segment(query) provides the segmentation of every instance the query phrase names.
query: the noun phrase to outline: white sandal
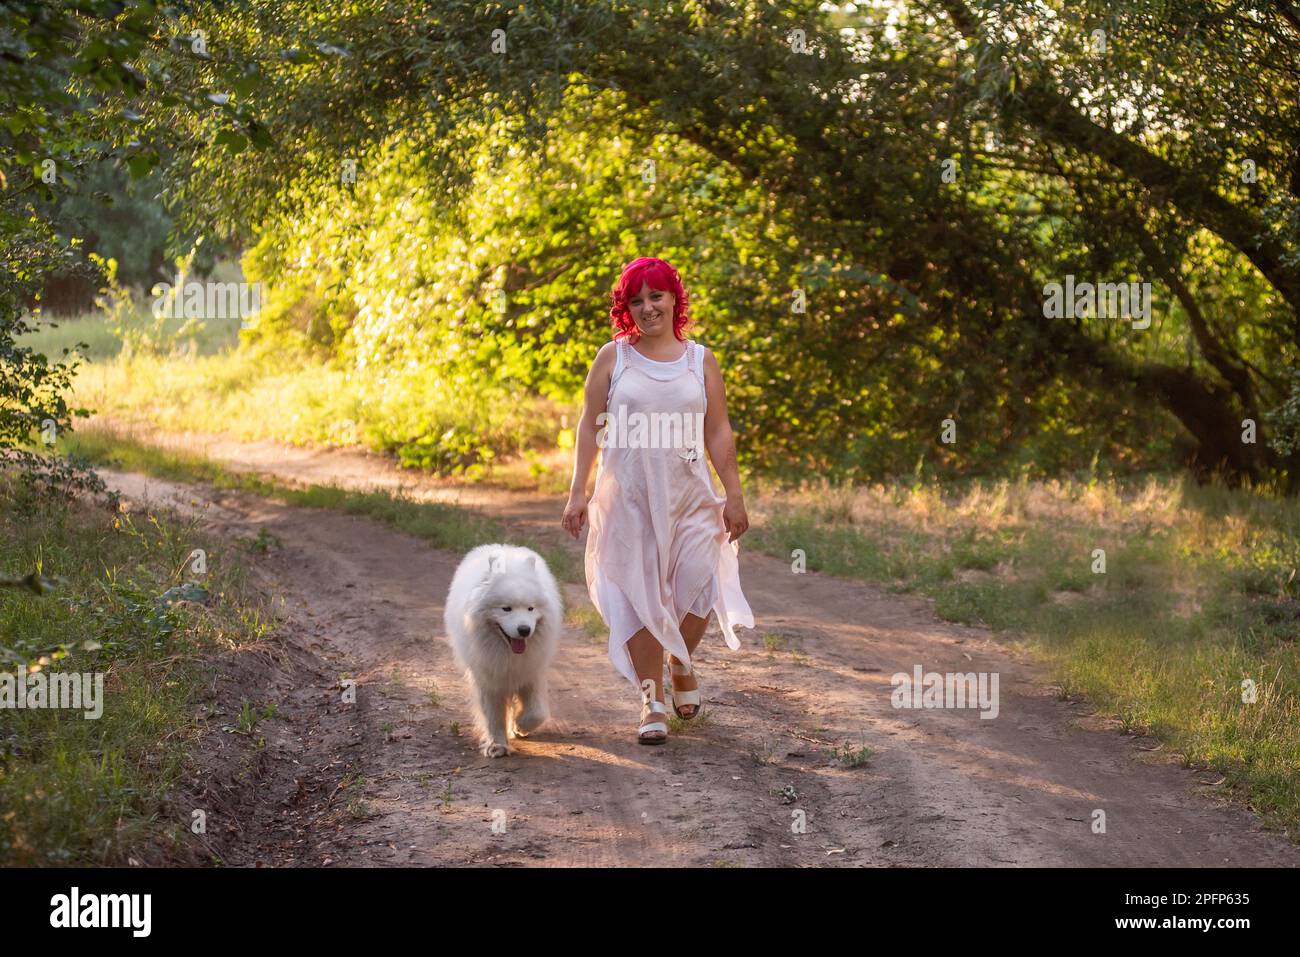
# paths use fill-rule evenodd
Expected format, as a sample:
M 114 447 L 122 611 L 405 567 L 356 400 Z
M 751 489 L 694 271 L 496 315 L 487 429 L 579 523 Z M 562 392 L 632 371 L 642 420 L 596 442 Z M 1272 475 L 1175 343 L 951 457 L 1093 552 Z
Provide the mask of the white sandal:
M 674 679 L 672 689 L 672 698 L 673 710 L 681 720 L 688 721 L 693 719 L 701 712 L 701 699 L 699 690 L 679 691 L 677 687 L 677 683 Z M 684 665 L 677 665 L 670 657 L 669 664 L 670 674 L 675 678 L 693 675 L 693 666 L 689 664 Z M 694 710 L 689 714 L 684 714 L 678 709 L 682 706 L 689 706 L 694 705 Z
M 659 745 L 666 742 L 668 729 L 667 724 L 660 720 L 646 722 L 641 725 L 638 732 L 639 743 L 646 745 Z M 662 702 L 652 699 L 643 704 L 642 717 L 643 721 L 649 714 L 667 714 L 668 710 Z M 653 732 L 659 732 L 663 735 L 659 737 L 645 737 L 645 735 Z

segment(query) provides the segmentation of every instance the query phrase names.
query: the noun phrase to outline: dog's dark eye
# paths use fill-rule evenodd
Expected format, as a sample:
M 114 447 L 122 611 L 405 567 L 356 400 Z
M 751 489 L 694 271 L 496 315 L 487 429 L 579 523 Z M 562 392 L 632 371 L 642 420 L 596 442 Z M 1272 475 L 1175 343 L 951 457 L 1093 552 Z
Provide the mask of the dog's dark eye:
M 507 612 L 511 611 L 511 607 L 509 606 L 503 606 L 502 610 L 507 611 Z

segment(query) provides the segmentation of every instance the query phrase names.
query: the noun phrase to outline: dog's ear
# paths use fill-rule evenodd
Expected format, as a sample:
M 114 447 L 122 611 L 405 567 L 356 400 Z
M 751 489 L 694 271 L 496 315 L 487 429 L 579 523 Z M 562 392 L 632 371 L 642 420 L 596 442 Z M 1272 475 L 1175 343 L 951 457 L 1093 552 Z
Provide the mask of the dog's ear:
M 537 555 L 529 555 L 528 558 L 531 570 L 536 570 L 537 566 Z
M 489 578 L 501 572 L 502 568 L 502 557 L 499 553 L 495 553 L 489 556 L 489 561 L 487 577 Z

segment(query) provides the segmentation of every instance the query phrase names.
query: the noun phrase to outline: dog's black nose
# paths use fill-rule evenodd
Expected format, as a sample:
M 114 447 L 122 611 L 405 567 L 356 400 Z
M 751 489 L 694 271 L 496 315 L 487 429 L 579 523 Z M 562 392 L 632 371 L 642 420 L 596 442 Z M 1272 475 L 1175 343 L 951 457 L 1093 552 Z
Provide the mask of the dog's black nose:
M 531 630 L 530 626 L 526 625 L 521 625 L 516 629 L 521 637 L 527 637 Z

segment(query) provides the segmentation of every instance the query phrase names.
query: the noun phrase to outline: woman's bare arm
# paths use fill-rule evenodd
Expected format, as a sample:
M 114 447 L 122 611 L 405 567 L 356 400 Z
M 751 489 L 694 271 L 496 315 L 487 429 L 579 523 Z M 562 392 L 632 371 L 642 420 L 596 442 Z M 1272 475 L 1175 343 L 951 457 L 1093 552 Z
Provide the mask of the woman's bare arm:
M 725 390 L 720 369 L 713 354 L 706 350 L 703 363 L 707 406 L 704 427 L 704 441 L 710 459 L 725 489 L 727 502 L 724 508 L 723 517 L 732 542 L 749 527 L 744 504 L 734 438 L 727 410 Z
M 727 412 L 725 390 L 719 366 L 712 353 L 706 350 L 703 361 L 707 406 L 704 427 L 705 444 L 711 460 L 728 496 L 738 496 L 742 494 L 733 433 Z
M 610 342 L 602 346 L 591 366 L 584 387 L 583 411 L 575 429 L 575 457 L 569 497 L 561 523 L 575 538 L 579 536 L 585 516 L 587 498 L 586 490 L 597 452 L 598 417 L 607 410 L 608 392 L 616 354 L 616 343 Z

